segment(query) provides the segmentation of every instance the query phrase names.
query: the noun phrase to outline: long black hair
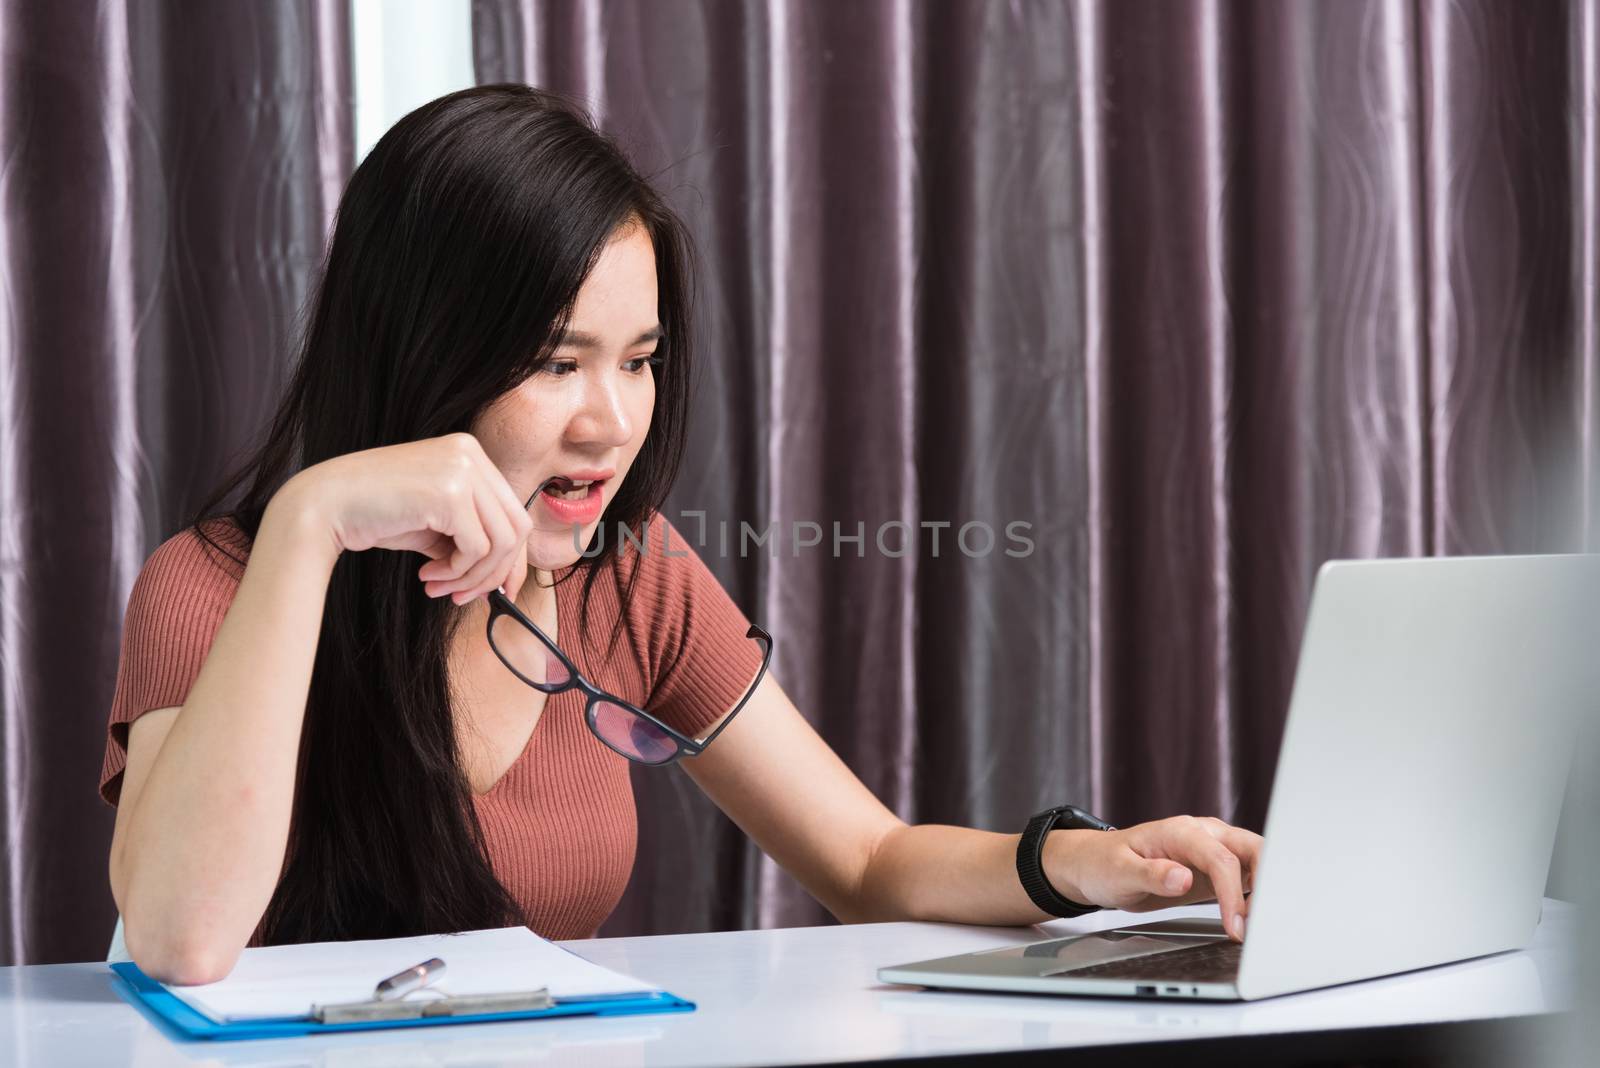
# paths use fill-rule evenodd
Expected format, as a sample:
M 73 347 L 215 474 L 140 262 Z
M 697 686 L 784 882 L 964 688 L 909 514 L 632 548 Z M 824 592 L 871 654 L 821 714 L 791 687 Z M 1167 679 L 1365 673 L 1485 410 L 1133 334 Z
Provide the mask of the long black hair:
M 356 169 L 343 195 L 319 283 L 311 297 L 291 381 L 259 448 L 199 507 L 190 526 L 223 553 L 203 527 L 228 518 L 253 540 L 272 495 L 296 472 L 333 456 L 466 430 L 489 405 L 547 363 L 584 281 L 607 242 L 630 225 L 642 224 L 654 244 L 662 328 L 655 404 L 649 433 L 599 527 L 640 527 L 665 499 L 682 457 L 688 399 L 692 251 L 682 222 L 578 103 L 523 85 L 490 85 L 431 101 L 397 122 Z M 420 558 L 405 552 L 343 553 L 332 571 L 305 712 L 286 865 L 257 935 L 267 944 L 438 933 L 526 922 L 490 865 L 456 742 L 446 669 L 453 603 L 427 597 L 415 574 Z M 560 577 L 584 575 L 582 609 L 586 617 L 593 584 L 607 573 L 627 600 L 617 561 L 622 538 Z

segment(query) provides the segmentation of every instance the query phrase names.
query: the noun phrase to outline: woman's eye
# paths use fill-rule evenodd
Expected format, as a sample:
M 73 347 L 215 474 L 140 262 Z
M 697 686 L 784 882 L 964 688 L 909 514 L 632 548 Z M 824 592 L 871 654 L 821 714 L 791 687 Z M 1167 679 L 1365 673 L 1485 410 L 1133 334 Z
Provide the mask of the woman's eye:
M 550 374 L 554 377 L 564 377 L 570 372 L 576 370 L 576 363 L 573 361 L 549 362 L 544 369 L 546 373 Z
M 642 375 L 646 369 L 659 367 L 663 361 L 661 357 L 652 355 L 647 357 L 640 357 L 629 361 L 625 366 L 633 373 Z

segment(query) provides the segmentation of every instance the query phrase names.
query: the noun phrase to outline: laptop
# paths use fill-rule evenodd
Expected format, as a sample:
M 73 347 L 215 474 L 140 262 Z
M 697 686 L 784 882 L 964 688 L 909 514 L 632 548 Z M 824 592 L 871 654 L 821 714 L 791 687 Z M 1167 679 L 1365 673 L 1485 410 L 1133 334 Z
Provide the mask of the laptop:
M 1329 561 L 1316 575 L 1270 802 L 1244 945 L 1227 940 L 1217 919 L 1168 920 L 882 968 L 880 981 L 949 989 L 1157 998 L 1251 1000 L 1387 975 L 1526 947 L 1538 923 L 1572 751 L 1583 722 L 1600 717 L 1600 555 Z

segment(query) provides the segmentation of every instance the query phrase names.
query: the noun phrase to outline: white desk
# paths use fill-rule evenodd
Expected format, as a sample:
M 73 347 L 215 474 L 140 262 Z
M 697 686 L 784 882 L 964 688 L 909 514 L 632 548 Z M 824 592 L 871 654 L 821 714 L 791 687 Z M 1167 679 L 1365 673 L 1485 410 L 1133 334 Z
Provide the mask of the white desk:
M 104 963 L 0 968 L 0 1063 L 19 1066 L 327 1065 L 352 1066 L 567 1064 L 679 1066 L 804 1063 L 1064 1047 L 1476 1020 L 1543 1013 L 1570 1008 L 1576 966 L 1571 953 L 1576 921 L 1572 905 L 1550 901 L 1531 949 L 1396 977 L 1249 1004 L 1220 1004 L 943 993 L 885 986 L 874 979 L 879 966 L 1042 938 L 1040 929 L 980 928 L 904 923 L 578 941 L 565 944 L 597 962 L 660 984 L 700 1005 L 695 1013 L 669 1016 L 490 1024 L 246 1042 L 176 1044 L 116 995 Z M 1052 936 L 1127 923 L 1123 913 L 1102 913 L 1041 928 Z M 1137 917 L 1215 914 L 1213 905 Z

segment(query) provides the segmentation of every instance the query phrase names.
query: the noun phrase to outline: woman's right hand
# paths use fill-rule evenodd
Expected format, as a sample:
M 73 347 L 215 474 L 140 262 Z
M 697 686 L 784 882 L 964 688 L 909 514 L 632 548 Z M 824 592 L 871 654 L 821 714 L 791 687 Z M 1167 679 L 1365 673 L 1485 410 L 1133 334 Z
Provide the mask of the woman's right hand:
M 282 488 L 309 505 L 333 542 L 335 553 L 376 548 L 417 552 L 429 558 L 418 573 L 429 596 L 451 596 L 454 604 L 464 604 L 501 586 L 514 601 L 528 573 L 526 542 L 534 526 L 520 498 L 470 433 L 455 434 L 341 455 L 302 470 Z

